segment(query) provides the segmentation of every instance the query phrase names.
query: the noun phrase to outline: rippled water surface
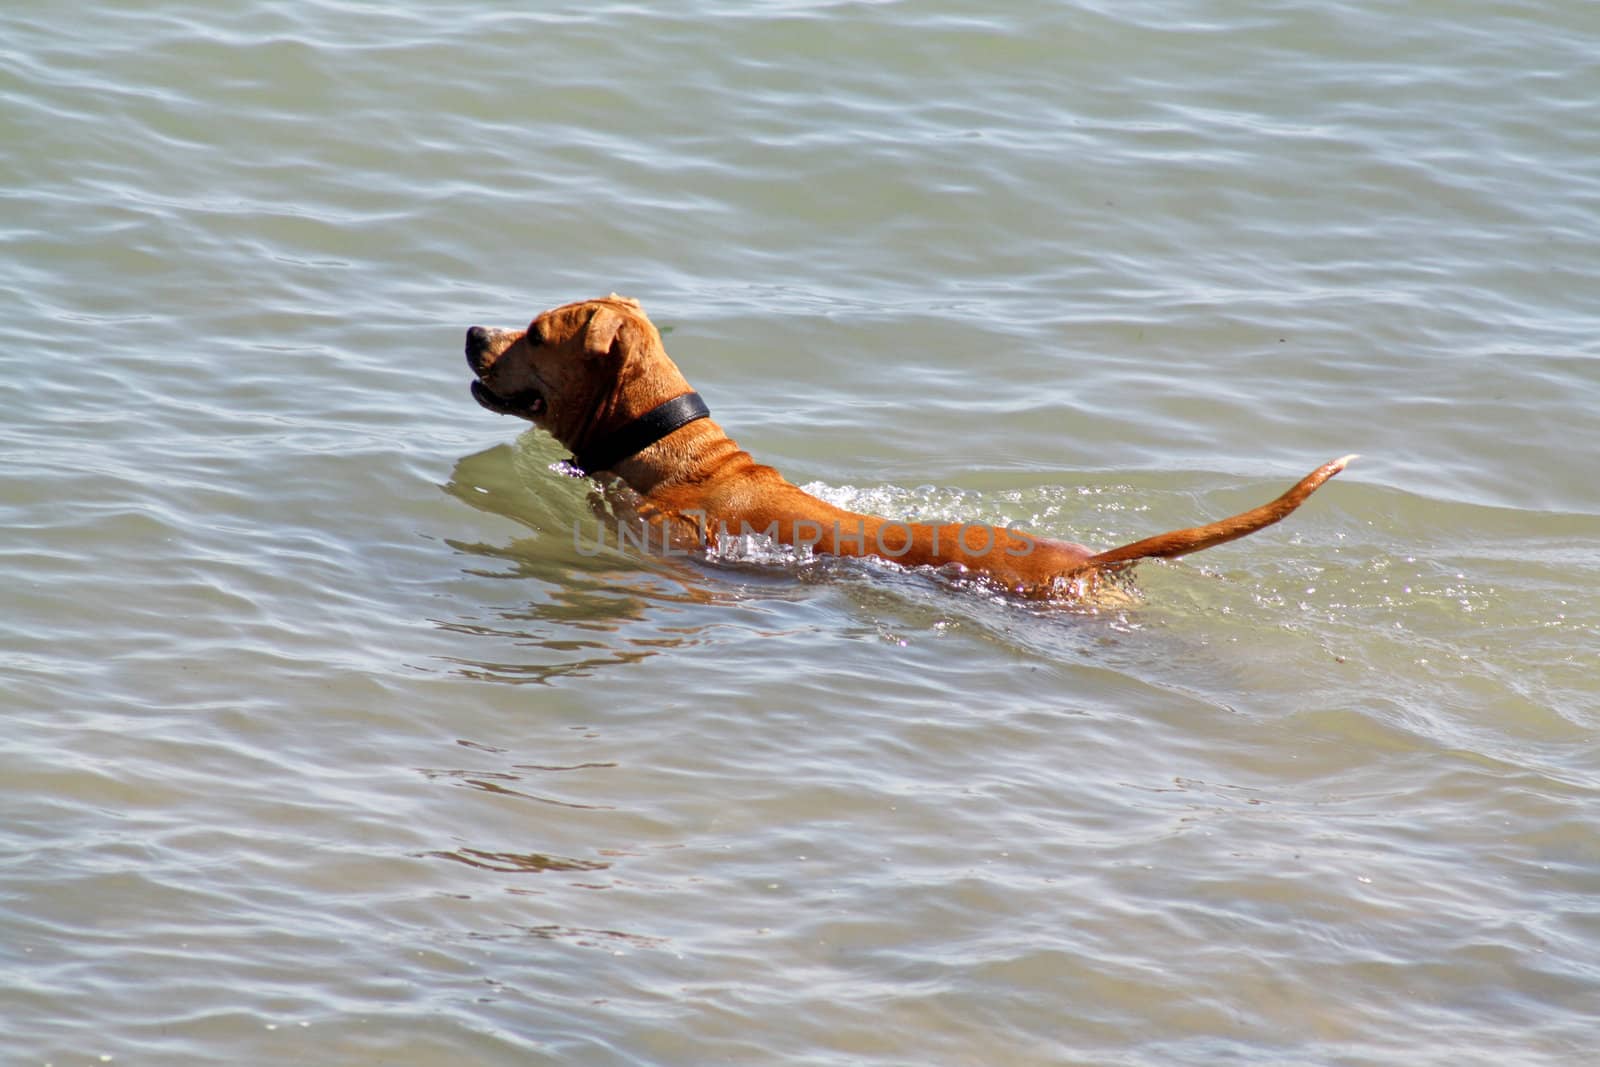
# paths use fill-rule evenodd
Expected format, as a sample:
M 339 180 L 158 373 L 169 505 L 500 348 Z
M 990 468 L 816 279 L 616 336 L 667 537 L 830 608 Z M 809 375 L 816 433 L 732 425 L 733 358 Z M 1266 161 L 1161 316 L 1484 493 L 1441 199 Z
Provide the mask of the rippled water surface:
M 1600 8 L 1592 3 L 801 2 L 529 5 L 253 1 L 68 5 L 12 0 L 0 14 L 0 456 L 0 974 L 6 1064 L 1188 1064 L 1575 1065 L 1600 1054 L 1600 268 Z M 825 498 L 901 518 L 1002 521 L 1103 547 L 1250 507 L 1333 455 L 1364 455 L 1283 526 L 1177 564 L 1141 567 L 1142 605 L 1098 612 L 1017 604 L 874 564 L 666 558 L 584 543 L 597 532 L 589 484 L 554 472 L 560 447 L 471 403 L 460 337 L 471 322 L 518 326 L 542 307 L 616 290 L 641 298 L 686 373 L 741 444 Z

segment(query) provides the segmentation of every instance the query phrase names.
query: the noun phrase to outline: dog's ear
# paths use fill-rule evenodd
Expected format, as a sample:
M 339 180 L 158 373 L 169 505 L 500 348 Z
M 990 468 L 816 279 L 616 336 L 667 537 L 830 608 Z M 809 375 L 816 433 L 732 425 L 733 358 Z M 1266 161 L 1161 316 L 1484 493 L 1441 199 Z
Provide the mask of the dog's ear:
M 590 319 L 585 332 L 584 347 L 587 354 L 595 357 L 607 355 L 617 341 L 619 333 L 628 323 L 627 317 L 613 308 L 602 305 L 596 309 Z

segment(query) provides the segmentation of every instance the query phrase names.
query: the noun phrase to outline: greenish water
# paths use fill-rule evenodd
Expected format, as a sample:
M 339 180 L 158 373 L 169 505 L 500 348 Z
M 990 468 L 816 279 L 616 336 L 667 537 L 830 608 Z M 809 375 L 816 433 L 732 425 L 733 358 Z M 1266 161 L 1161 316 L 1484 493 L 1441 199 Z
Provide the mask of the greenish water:
M 0 457 L 0 976 L 6 1063 L 651 1064 L 1576 1064 L 1600 1050 L 1600 592 L 1600 331 L 1599 8 L 1590 3 L 1324 4 L 785 3 L 629 5 L 159 3 L 141 6 L 10 4 L 0 16 Z M 714 562 L 589 549 L 590 487 L 549 469 L 565 452 L 471 402 L 460 346 L 467 324 L 520 325 L 542 307 L 614 290 L 641 298 L 685 372 L 740 444 L 825 498 L 901 518 L 1009 522 L 1102 547 L 1250 507 L 1333 455 L 1364 455 L 1283 526 L 1179 564 L 1141 567 L 1142 606 L 1100 614 L 1007 603 L 871 564 Z

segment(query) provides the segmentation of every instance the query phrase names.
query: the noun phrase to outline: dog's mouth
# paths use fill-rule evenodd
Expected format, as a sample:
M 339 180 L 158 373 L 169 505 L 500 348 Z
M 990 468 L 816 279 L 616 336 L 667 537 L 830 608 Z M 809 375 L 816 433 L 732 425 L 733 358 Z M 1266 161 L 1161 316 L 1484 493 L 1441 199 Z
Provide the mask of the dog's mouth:
M 472 395 L 477 402 L 486 409 L 501 414 L 517 416 L 532 420 L 545 413 L 547 406 L 544 396 L 536 389 L 526 389 L 512 395 L 503 397 L 493 392 L 480 381 L 473 381 L 470 386 Z

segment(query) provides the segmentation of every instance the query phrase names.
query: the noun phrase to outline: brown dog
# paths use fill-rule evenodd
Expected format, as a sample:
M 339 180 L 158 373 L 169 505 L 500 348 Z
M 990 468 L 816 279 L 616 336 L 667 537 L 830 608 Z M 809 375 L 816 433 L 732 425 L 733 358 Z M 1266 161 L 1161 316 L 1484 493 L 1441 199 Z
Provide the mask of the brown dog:
M 472 383 L 472 394 L 486 409 L 530 419 L 574 452 L 573 464 L 591 475 L 610 472 L 640 495 L 639 511 L 679 543 L 722 546 L 727 538 L 760 533 L 779 543 L 837 555 L 882 557 L 902 565 L 943 567 L 1030 597 L 1071 597 L 1092 594 L 1102 576 L 1144 558 L 1180 556 L 1251 534 L 1285 517 L 1355 457 L 1350 455 L 1322 465 L 1273 502 L 1208 525 L 1165 533 L 1098 554 L 1078 544 L 1037 537 L 1016 529 L 970 524 L 910 524 L 849 512 L 803 492 L 770 467 L 758 464 L 716 424 L 664 349 L 659 334 L 634 299 L 612 296 L 569 304 L 539 314 L 526 330 L 468 329 L 465 355 L 478 380 Z

